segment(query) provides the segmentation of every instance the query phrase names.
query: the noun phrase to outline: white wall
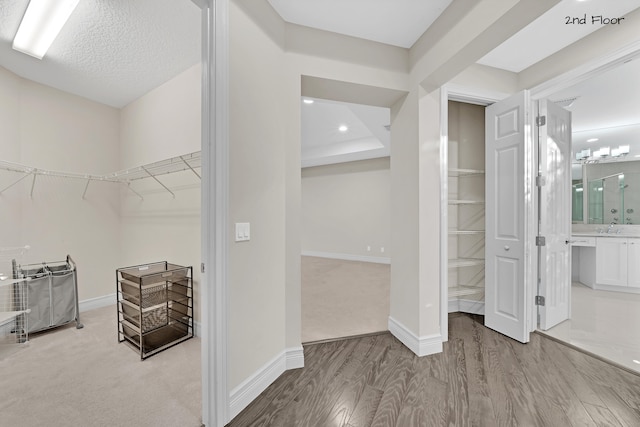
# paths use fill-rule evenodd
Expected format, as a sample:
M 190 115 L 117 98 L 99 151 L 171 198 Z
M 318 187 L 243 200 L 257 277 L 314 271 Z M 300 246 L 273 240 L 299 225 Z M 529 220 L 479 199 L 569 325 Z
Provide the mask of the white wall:
M 21 110 L 15 107 L 20 105 L 20 98 L 22 79 L 0 66 L 0 160 L 15 162 L 20 162 L 20 122 Z M 22 246 L 26 243 L 21 240 L 21 231 L 22 205 L 20 192 L 7 190 L 0 195 L 0 202 L 3 206 L 0 210 L 0 247 Z M 21 176 L 11 173 L 0 171 L 0 186 L 2 190 L 14 182 Z
M 242 382 L 258 372 L 266 364 L 285 350 L 285 157 L 285 134 L 288 123 L 283 113 L 283 68 L 284 56 L 280 46 L 249 18 L 236 2 L 230 2 L 230 170 L 229 218 L 230 232 L 229 266 L 228 381 L 229 389 L 233 390 Z M 251 240 L 244 242 L 234 242 L 233 225 L 237 222 L 251 223 Z
M 119 195 L 117 186 L 109 183 L 91 183 L 83 200 L 85 181 L 50 177 L 38 177 L 30 197 L 32 179 L 28 178 L 2 194 L 2 246 L 31 245 L 26 262 L 63 261 L 68 253 L 78 264 L 79 299 L 84 300 L 111 294 L 115 292 L 114 271 L 118 263 Z M 118 160 L 118 110 L 17 77 L 5 70 L 0 71 L 0 88 L 4 88 L 2 100 L 2 159 L 37 168 L 69 172 L 99 174 L 117 170 Z M 0 172 L 1 186 L 16 181 L 21 175 L 16 173 Z
M 317 253 L 338 257 L 346 255 L 365 260 L 371 257 L 376 258 L 383 262 L 391 256 L 390 242 L 391 238 L 390 161 L 388 157 L 307 168 L 302 169 L 302 253 Z
M 122 186 L 120 193 L 121 199 L 119 240 L 120 244 L 120 267 L 164 261 L 193 267 L 194 285 L 195 320 L 200 320 L 199 284 L 200 280 L 200 209 L 201 192 L 200 179 L 189 170 L 157 177 L 164 184 L 175 194 L 175 198 L 152 178 L 131 183 L 131 187 L 143 196 L 143 201 L 139 196 Z M 198 151 L 201 147 L 201 65 L 197 64 L 174 78 L 121 109 L 120 114 L 120 169 L 130 168 Z

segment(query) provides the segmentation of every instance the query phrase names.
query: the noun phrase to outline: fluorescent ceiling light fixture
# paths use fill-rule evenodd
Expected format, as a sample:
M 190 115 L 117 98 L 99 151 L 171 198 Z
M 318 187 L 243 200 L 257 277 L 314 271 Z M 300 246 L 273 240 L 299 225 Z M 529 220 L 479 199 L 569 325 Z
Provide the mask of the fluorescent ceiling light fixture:
M 349 129 L 348 128 L 346 125 L 343 125 L 339 126 L 338 130 L 341 132 L 345 132 Z
M 40 59 L 44 56 L 75 8 L 80 0 L 30 0 L 30 1 L 12 45 L 13 49 L 34 57 Z
M 314 102 L 314 100 L 310 99 L 305 99 L 302 101 L 306 104 L 313 104 Z
M 586 142 L 590 143 L 591 142 L 595 142 L 599 140 L 598 138 L 590 138 L 592 139 L 588 139 Z

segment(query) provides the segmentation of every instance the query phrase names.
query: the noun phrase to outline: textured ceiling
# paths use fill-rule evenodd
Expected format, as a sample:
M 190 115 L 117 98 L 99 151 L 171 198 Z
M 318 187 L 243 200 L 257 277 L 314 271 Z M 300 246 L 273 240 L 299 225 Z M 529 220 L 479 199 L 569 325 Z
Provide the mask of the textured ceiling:
M 285 21 L 296 24 L 406 48 L 410 48 L 417 40 L 448 6 L 452 0 L 321 0 L 267 0 Z
M 200 61 L 201 55 L 200 29 L 201 25 L 200 10 L 191 0 L 82 0 L 43 59 L 39 60 L 13 50 L 11 44 L 29 0 L 1 0 L 0 8 L 0 66 L 28 79 L 114 107 L 121 107 L 136 99 Z

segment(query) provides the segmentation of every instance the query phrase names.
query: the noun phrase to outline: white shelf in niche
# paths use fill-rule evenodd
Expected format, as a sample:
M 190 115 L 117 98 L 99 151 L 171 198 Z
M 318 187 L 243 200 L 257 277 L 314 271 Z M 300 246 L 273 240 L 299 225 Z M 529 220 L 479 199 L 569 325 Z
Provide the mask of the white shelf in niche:
M 449 268 L 471 267 L 472 266 L 484 266 L 485 262 L 484 258 L 457 258 L 455 259 L 449 259 L 448 264 Z
M 484 201 L 474 200 L 467 200 L 453 199 L 449 199 L 448 202 L 449 205 L 484 205 L 485 203 Z
M 481 175 L 485 173 L 485 171 L 483 170 L 470 169 L 456 168 L 450 168 L 448 171 L 448 176 L 451 177 L 461 177 L 468 176 Z
M 463 296 L 480 296 L 484 295 L 484 288 L 480 287 L 472 286 L 465 286 L 462 285 L 458 286 L 448 287 L 448 294 L 449 298 L 457 298 Z
M 448 234 L 451 235 L 484 235 L 486 231 L 482 230 L 458 230 L 452 229 L 454 230 L 449 230 Z

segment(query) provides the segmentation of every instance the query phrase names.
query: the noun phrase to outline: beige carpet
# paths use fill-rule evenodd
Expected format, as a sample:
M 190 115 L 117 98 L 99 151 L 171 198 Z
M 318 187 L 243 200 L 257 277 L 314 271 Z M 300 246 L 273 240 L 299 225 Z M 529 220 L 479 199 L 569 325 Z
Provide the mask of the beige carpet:
M 17 352 L 0 359 L 0 426 L 31 427 L 41 426 L 52 427 L 64 426 L 155 427 L 201 427 L 200 339 L 193 338 L 140 362 L 139 354 L 126 344 L 117 342 L 116 307 L 112 306 L 81 313 L 81 319 L 85 329 L 76 329 L 75 324 L 31 336 L 28 345 Z
M 388 329 L 390 290 L 390 265 L 302 256 L 302 342 L 309 342 L 383 331 Z

